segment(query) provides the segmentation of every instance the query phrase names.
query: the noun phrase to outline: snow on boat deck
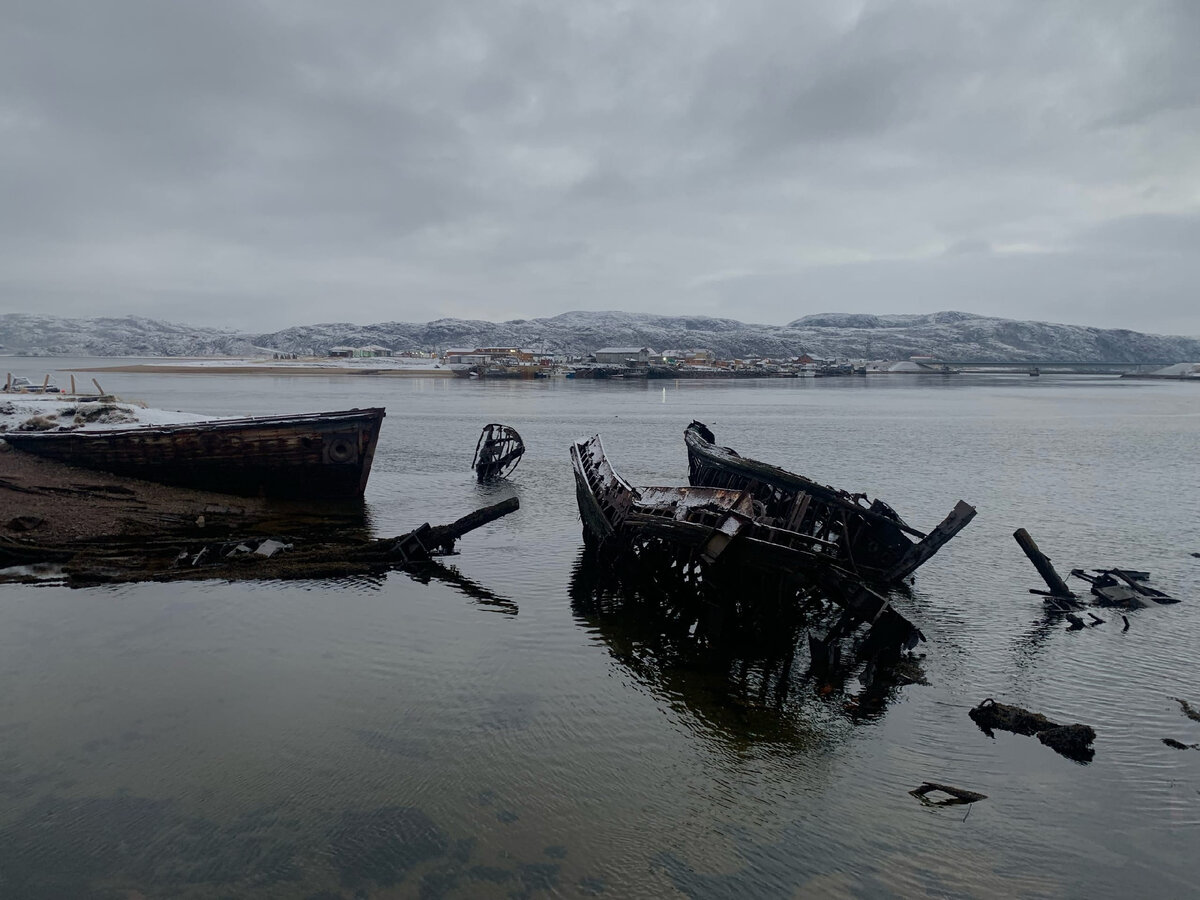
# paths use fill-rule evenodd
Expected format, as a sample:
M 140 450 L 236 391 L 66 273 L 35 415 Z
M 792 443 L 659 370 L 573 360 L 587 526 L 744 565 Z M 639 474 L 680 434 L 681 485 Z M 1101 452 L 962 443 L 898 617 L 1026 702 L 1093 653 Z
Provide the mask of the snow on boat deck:
M 30 430 L 49 431 L 114 429 L 219 421 L 218 417 L 175 411 L 148 408 L 126 401 L 56 395 L 0 394 L 0 434 L 6 431 Z M 49 428 L 21 429 L 23 425 L 38 416 L 57 423 Z

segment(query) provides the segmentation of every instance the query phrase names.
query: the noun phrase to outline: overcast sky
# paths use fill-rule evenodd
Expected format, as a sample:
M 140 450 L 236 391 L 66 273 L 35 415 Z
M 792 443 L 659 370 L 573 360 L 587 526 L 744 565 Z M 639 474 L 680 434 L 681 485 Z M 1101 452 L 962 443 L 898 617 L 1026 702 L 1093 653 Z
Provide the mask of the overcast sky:
M 1197 0 L 1032 2 L 732 0 L 434 0 L 373 2 L 90 0 L 5 0 L 0 6 L 0 312 L 150 316 L 199 324 L 266 329 L 319 321 L 419 321 L 449 316 L 508 320 L 585 309 L 706 314 L 772 324 L 823 311 L 926 312 L 944 309 L 1168 333 L 1200 334 L 1200 4 Z

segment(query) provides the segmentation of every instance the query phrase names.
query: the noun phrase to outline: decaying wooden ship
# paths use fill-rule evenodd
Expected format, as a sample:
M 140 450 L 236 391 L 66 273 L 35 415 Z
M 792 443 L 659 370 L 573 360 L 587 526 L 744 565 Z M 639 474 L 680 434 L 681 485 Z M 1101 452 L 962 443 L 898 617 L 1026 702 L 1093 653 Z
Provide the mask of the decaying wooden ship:
M 492 423 L 485 426 L 477 443 L 472 465 L 476 472 L 478 481 L 482 482 L 508 476 L 518 465 L 525 451 L 525 446 L 519 433 L 512 427 L 496 423 Z
M 923 636 L 885 598 L 864 584 L 853 568 L 845 563 L 836 540 L 783 527 L 765 513 L 751 490 L 743 487 L 633 487 L 612 468 L 599 436 L 574 443 L 570 450 L 585 541 L 594 552 L 616 555 L 615 564 L 637 563 L 647 579 L 666 591 L 681 588 L 734 606 L 739 617 L 771 613 L 822 597 L 842 608 L 843 616 L 833 636 L 844 634 L 865 622 L 891 646 L 912 648 Z
M 740 456 L 735 451 L 715 445 L 714 435 L 703 423 L 693 421 L 685 430 L 685 442 L 688 450 L 690 483 L 695 486 L 748 492 L 755 502 L 760 522 L 810 539 L 812 551 L 829 563 L 866 581 L 883 585 L 897 584 L 915 571 L 972 520 L 977 510 L 960 500 L 946 518 L 927 535 L 908 525 L 886 502 L 824 485 L 777 467 Z
M 307 414 L 223 419 L 194 423 L 66 431 L 6 432 L 3 439 L 16 449 L 74 465 L 162 483 L 238 495 L 297 498 L 354 498 L 364 494 L 385 410 L 380 408 Z

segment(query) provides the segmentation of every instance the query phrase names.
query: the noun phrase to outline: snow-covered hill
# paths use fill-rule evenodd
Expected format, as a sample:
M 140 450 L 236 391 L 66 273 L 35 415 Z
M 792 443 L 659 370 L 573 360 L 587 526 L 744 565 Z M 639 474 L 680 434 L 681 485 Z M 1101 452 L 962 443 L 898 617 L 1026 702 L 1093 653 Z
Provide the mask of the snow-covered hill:
M 73 319 L 31 314 L 0 314 L 0 353 L 45 356 L 228 356 L 251 355 L 262 352 L 247 340 L 247 336 L 229 331 L 171 323 L 141 317 Z
M 331 346 L 377 344 L 400 349 L 444 350 L 450 347 L 519 346 L 545 352 L 582 354 L 607 345 L 648 346 L 657 349 L 707 348 L 724 357 L 811 355 L 877 359 L 902 359 L 919 353 L 955 360 L 1025 360 L 1167 362 L 1200 360 L 1200 339 L 995 318 L 957 312 L 882 316 L 836 313 L 807 316 L 780 327 L 699 316 L 661 316 L 633 313 L 576 311 L 549 318 L 498 322 L 446 318 L 425 323 L 329 324 L 290 327 L 274 333 L 251 334 L 187 326 L 138 317 L 71 319 L 24 314 L 0 315 L 0 352 L 20 354 L 122 356 L 251 356 L 273 351 L 323 355 Z

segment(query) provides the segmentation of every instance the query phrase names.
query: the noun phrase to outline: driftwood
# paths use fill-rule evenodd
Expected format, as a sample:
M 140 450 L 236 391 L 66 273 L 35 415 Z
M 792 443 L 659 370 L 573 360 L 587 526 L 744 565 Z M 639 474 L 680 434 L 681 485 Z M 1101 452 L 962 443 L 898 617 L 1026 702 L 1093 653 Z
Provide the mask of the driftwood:
M 1063 725 L 1054 722 L 1039 714 L 1014 706 L 997 703 L 989 697 L 978 706 L 970 710 L 969 715 L 982 731 L 992 738 L 996 729 L 1024 735 L 1036 735 L 1041 742 L 1062 755 L 1079 762 L 1089 762 L 1095 754 L 1091 745 L 1095 738 L 1095 731 L 1089 726 L 1079 724 Z
M 918 788 L 908 791 L 911 795 L 918 798 L 924 805 L 933 806 L 959 805 L 972 803 L 987 799 L 987 795 L 938 783 L 928 782 L 923 782 Z M 931 800 L 926 796 L 934 791 L 949 795 L 947 799 Z

